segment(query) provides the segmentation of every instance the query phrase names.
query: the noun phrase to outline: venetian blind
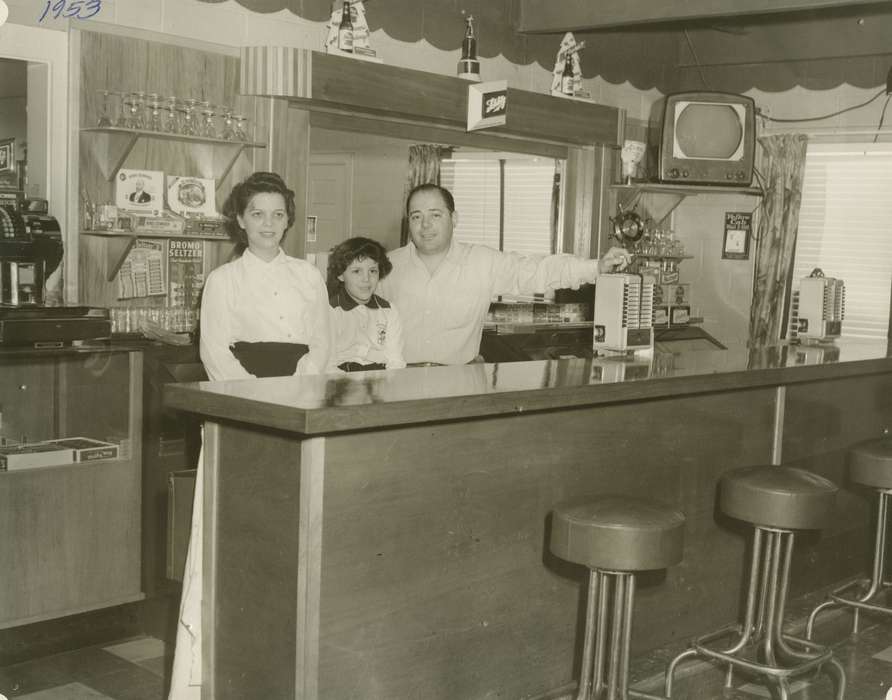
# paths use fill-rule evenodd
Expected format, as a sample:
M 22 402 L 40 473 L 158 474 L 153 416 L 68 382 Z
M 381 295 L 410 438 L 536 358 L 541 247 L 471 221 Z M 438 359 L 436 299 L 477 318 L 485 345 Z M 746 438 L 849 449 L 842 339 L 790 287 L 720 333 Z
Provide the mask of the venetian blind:
M 491 158 L 455 159 L 445 160 L 441 162 L 440 183 L 454 194 L 459 221 L 455 234 L 456 239 L 470 243 L 480 243 L 499 249 L 502 237 L 501 249 L 522 254 L 549 254 L 553 252 L 552 233 L 552 206 L 555 175 L 555 161 L 547 158 L 500 159 L 496 153 Z
M 846 300 L 842 333 L 845 338 L 885 338 L 888 332 L 892 283 L 892 166 L 892 147 L 878 144 L 810 144 L 807 153 L 793 275 L 794 287 L 815 268 L 820 268 L 827 277 L 839 278 L 845 282 Z

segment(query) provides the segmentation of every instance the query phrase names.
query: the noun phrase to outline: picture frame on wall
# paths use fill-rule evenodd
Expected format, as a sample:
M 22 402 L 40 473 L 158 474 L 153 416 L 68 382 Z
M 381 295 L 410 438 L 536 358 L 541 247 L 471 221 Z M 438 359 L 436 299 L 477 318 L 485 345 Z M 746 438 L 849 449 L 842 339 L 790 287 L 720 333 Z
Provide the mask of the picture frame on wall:
M 0 173 L 14 172 L 15 168 L 15 138 L 8 138 L 6 139 L 0 139 Z

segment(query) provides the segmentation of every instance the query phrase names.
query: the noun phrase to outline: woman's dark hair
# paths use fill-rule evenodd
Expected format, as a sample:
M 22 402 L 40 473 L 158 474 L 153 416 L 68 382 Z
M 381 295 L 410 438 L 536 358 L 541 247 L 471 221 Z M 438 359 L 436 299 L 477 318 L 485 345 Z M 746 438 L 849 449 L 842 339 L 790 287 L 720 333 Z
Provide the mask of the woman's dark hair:
M 254 196 L 261 193 L 270 193 L 283 195 L 287 217 L 286 233 L 293 224 L 295 219 L 295 194 L 278 174 L 271 172 L 258 171 L 233 187 L 223 206 L 222 212 L 226 219 L 226 229 L 230 236 L 237 244 L 236 253 L 240 255 L 248 246 L 247 234 L 239 224 L 237 217 L 244 214 Z
M 331 292 L 337 290 L 340 284 L 339 275 L 343 274 L 352 262 L 368 258 L 373 260 L 378 264 L 379 272 L 379 279 L 383 279 L 392 271 L 392 265 L 382 244 L 375 240 L 363 237 L 352 237 L 335 246 L 330 250 L 327 271 L 327 285 Z
M 412 188 L 408 194 L 406 200 L 406 214 L 409 215 L 409 205 L 412 198 L 417 192 L 438 192 L 441 196 L 449 212 L 454 214 L 455 208 L 455 204 L 453 195 L 449 190 L 434 183 L 423 183 Z

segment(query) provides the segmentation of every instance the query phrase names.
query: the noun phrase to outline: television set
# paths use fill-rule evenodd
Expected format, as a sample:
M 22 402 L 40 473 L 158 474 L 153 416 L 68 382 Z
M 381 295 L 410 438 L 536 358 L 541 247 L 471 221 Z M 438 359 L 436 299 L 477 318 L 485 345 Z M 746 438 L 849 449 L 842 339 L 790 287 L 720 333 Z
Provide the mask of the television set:
M 755 102 L 747 96 L 727 93 L 702 91 L 670 94 L 665 98 L 658 161 L 659 180 L 664 183 L 692 184 L 744 187 L 752 184 L 755 148 Z

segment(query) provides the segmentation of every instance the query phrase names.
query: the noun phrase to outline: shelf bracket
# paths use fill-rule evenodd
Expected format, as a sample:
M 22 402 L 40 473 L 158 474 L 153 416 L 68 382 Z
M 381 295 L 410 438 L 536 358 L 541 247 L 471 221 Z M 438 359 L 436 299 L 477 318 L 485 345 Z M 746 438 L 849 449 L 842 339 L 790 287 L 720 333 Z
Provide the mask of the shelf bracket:
M 681 203 L 689 196 L 694 196 L 693 193 L 667 192 L 649 192 L 637 189 L 627 192 L 617 192 L 617 206 L 627 210 L 636 209 L 642 218 L 651 218 L 656 226 L 660 226 Z
M 221 185 L 235 164 L 241 154 L 246 148 L 245 144 L 239 144 L 234 154 L 230 159 L 220 174 L 216 178 L 215 184 L 218 191 L 220 190 Z
M 126 139 L 122 146 L 119 154 L 114 160 L 114 164 L 108 173 L 104 173 L 107 181 L 111 182 L 120 168 L 121 168 L 141 136 L 138 134 L 130 134 L 125 137 Z
M 116 276 L 128 254 L 132 248 L 136 240 L 136 236 L 118 236 L 106 238 L 106 258 L 107 280 L 113 282 Z

